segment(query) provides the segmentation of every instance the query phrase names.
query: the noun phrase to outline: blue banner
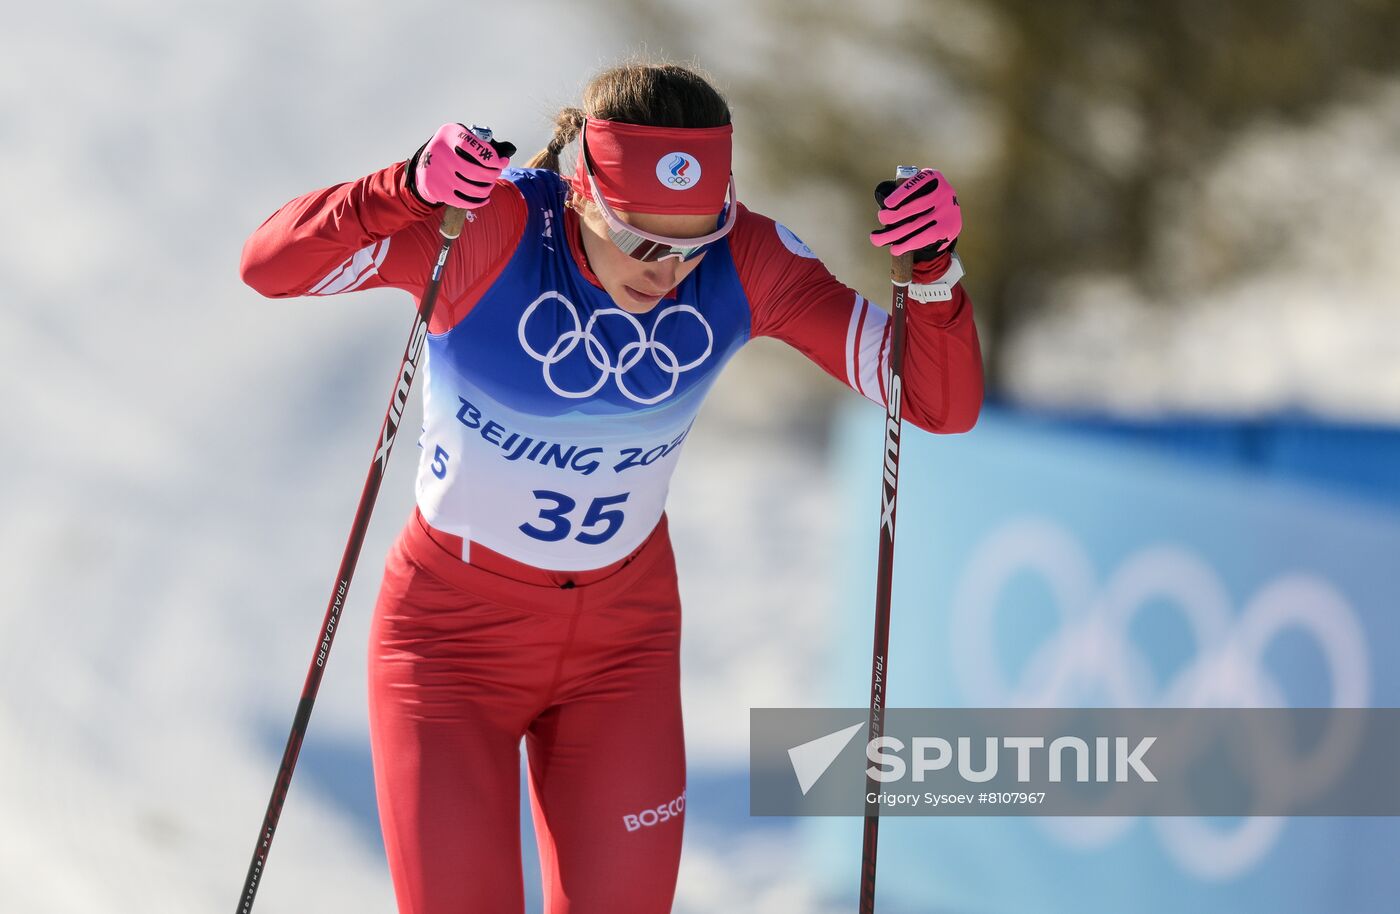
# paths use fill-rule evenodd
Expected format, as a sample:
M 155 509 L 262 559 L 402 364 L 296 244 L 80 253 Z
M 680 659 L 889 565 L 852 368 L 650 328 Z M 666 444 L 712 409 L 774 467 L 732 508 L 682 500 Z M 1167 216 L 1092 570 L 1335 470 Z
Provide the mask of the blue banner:
M 906 425 L 902 443 L 887 703 L 892 707 L 1366 707 L 1400 705 L 1400 572 L 1400 510 L 1393 502 L 1325 489 L 1251 469 L 1184 459 L 1157 448 L 991 410 L 968 436 L 932 436 Z M 881 912 L 1056 912 L 1390 912 L 1400 910 L 1400 820 L 1389 818 L 1106 818 L 894 819 L 881 822 L 878 893 Z M 844 414 L 837 435 L 844 554 L 850 557 L 832 650 L 833 689 L 811 703 L 836 707 L 867 704 L 869 694 L 883 416 L 862 404 Z M 860 823 L 848 819 L 804 820 L 801 827 L 816 873 L 825 874 L 832 897 L 853 896 L 859 869 Z M 1326 748 L 1299 746 L 1301 764 Z

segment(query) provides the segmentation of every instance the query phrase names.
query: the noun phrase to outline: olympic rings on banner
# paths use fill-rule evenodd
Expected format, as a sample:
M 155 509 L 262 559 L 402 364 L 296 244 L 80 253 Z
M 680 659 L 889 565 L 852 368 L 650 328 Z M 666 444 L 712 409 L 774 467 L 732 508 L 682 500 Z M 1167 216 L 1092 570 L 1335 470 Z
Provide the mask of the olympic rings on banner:
M 1132 552 L 1100 583 L 1086 547 L 1070 530 L 1047 518 L 1025 517 L 1006 522 L 976 546 L 954 591 L 949 639 L 957 648 L 949 657 L 963 700 L 980 707 L 1287 707 L 1286 688 L 1265 668 L 1265 652 L 1278 636 L 1292 631 L 1315 644 L 1330 682 L 1332 707 L 1367 707 L 1370 699 L 1370 665 L 1365 632 L 1353 608 L 1331 583 L 1314 574 L 1288 571 L 1267 582 L 1237 611 L 1222 581 L 1207 560 L 1183 544 L 1156 544 Z M 1201 878 L 1229 878 L 1249 870 L 1269 852 L 1285 825 L 1282 817 L 1244 816 L 1233 829 L 1218 830 L 1191 816 L 1147 819 L 1172 858 L 1185 870 Z M 995 631 L 1002 595 L 1012 581 L 1034 579 L 1050 595 L 1057 617 L 1050 632 L 1038 640 L 1016 672 L 1008 671 Z M 1328 732 L 1311 753 L 1297 758 L 1278 734 L 1247 733 L 1253 751 L 1268 755 L 1267 769 L 1291 785 L 1326 783 L 1353 749 L 1356 733 Z M 1189 632 L 1193 656 L 1168 680 L 1160 683 L 1148 653 L 1132 631 L 1132 621 L 1149 606 L 1173 609 Z M 1044 819 L 1040 823 L 1066 845 L 1098 848 L 1122 837 L 1137 819 L 1105 816 Z

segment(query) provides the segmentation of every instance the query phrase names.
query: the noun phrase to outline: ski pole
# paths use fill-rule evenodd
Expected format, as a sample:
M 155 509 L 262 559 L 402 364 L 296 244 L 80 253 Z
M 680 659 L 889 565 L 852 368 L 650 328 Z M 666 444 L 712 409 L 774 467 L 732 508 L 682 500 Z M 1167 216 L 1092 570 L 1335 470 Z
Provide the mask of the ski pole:
M 907 288 L 912 279 L 913 252 L 892 256 L 892 320 L 883 457 L 883 475 L 871 692 L 869 714 L 868 740 L 878 740 L 883 734 L 889 671 L 888 655 L 890 612 L 901 419 L 901 394 L 905 333 Z M 859 912 L 863 914 L 874 914 L 875 886 L 881 785 L 867 773 Z M 898 166 L 895 179 L 902 181 L 917 175 L 918 169 L 911 166 Z
M 251 911 L 327 661 L 391 451 L 402 422 L 411 387 L 417 371 L 450 249 L 461 232 L 469 211 L 451 206 L 445 208 L 439 231 L 443 239 L 430 278 L 419 305 L 360 499 L 282 759 L 238 904 L 237 914 L 247 914 Z M 511 143 L 492 143 L 504 158 L 516 151 Z M 492 142 L 490 130 L 473 126 L 472 131 L 485 142 Z

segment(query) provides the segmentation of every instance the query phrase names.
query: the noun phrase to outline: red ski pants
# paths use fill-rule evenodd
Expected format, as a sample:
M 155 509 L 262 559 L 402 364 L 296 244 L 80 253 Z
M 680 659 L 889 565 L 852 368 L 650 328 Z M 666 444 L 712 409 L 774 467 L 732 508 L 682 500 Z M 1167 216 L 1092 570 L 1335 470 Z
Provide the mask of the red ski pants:
M 466 563 L 433 540 L 416 510 L 389 553 L 369 639 L 369 714 L 377 802 L 399 914 L 521 914 L 524 904 L 519 822 L 520 742 L 527 743 L 530 796 L 541 861 L 546 914 L 665 914 L 671 907 L 681 848 L 685 798 L 685 765 L 679 686 L 680 604 L 666 517 L 626 564 L 597 581 L 554 572 L 555 583 L 527 583 Z

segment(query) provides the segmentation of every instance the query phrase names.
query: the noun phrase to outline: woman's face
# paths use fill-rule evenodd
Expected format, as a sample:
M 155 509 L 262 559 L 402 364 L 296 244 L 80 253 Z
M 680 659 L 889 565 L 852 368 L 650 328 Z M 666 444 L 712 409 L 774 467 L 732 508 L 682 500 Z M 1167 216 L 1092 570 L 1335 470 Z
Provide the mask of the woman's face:
M 651 310 L 701 262 L 704 253 L 685 262 L 672 258 L 656 262 L 644 262 L 633 259 L 617 247 L 608 236 L 606 222 L 594 202 L 588 200 L 581 206 L 582 240 L 590 267 L 618 307 L 632 313 L 641 314 Z M 714 231 L 719 216 L 646 214 L 615 210 L 622 220 L 644 231 L 675 238 L 695 238 Z

